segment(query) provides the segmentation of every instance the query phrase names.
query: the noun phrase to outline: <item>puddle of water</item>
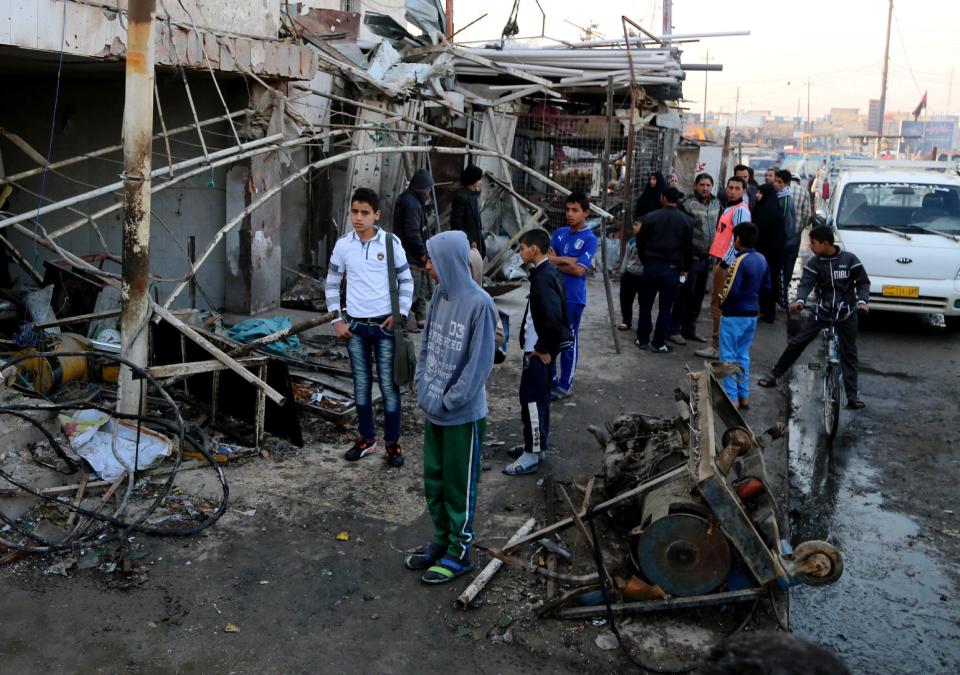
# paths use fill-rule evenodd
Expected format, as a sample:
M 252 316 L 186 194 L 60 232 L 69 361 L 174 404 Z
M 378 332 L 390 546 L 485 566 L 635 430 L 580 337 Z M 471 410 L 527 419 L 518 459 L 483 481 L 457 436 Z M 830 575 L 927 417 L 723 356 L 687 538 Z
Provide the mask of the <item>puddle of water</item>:
M 803 407 L 790 421 L 790 492 L 792 541 L 796 543 L 811 539 L 824 539 L 836 545 L 844 557 L 844 574 L 836 584 L 819 588 L 799 586 L 791 591 L 791 627 L 795 632 L 830 647 L 843 657 L 853 673 L 955 673 L 960 662 L 960 606 L 956 601 L 956 590 L 933 551 L 917 536 L 919 527 L 908 515 L 884 509 L 884 501 L 877 485 L 877 473 L 864 456 L 865 447 L 854 434 L 842 434 L 846 420 L 841 417 L 841 432 L 831 449 L 819 439 L 820 422 L 812 394 L 816 381 L 812 371 L 796 367 L 792 384 L 793 400 Z

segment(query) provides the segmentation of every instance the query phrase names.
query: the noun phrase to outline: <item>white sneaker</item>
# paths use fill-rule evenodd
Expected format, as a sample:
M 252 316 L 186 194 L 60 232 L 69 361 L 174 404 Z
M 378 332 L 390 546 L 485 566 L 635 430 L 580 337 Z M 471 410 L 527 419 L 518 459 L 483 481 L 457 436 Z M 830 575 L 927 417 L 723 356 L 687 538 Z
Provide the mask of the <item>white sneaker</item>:
M 705 347 L 695 351 L 694 354 L 701 357 L 709 359 L 717 359 L 719 355 L 718 349 L 711 346 L 709 347 Z

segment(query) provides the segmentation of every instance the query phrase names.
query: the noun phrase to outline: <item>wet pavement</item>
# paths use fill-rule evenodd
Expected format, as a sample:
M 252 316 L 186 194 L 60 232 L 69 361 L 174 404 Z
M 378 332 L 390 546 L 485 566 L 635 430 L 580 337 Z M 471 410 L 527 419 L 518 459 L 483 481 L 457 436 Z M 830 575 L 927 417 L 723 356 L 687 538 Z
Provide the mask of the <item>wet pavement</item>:
M 805 365 L 818 355 L 813 344 L 794 369 L 791 386 L 793 416 L 790 425 L 790 492 L 792 540 L 826 539 L 843 551 L 844 575 L 836 584 L 824 588 L 796 587 L 791 593 L 791 626 L 794 631 L 832 648 L 846 660 L 853 673 L 956 673 L 960 662 L 960 604 L 957 599 L 958 586 L 956 488 L 953 480 L 958 462 L 956 436 L 958 330 L 934 331 L 910 319 L 883 317 L 868 322 L 861 334 L 861 391 L 869 406 L 861 412 L 842 411 L 839 434 L 831 445 L 822 435 L 819 402 L 821 376 Z

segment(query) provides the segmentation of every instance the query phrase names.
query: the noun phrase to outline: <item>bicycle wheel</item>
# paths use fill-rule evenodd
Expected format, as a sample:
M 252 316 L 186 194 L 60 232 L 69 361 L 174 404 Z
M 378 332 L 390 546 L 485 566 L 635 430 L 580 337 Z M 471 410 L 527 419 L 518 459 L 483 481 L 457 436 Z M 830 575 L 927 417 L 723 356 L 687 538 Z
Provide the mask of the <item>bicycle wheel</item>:
M 833 440 L 837 432 L 840 413 L 840 404 L 842 395 L 839 368 L 835 363 L 826 362 L 825 367 L 823 385 L 823 414 L 824 430 L 829 440 Z

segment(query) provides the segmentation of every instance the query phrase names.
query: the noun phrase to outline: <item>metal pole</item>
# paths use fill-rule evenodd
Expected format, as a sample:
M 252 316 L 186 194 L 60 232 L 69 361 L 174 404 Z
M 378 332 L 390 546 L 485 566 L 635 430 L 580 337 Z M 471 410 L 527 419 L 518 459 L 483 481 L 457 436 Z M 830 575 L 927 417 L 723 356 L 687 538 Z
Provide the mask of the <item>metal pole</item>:
M 194 265 L 196 258 L 196 239 L 194 235 L 189 235 L 187 243 L 187 252 L 192 272 L 194 272 L 190 278 L 189 293 L 190 309 L 196 309 L 196 289 L 197 289 Z
M 884 133 L 884 120 L 888 73 L 890 36 L 893 7 L 893 0 L 888 0 L 888 18 L 887 22 L 884 60 L 882 72 L 882 79 L 881 94 L 879 106 L 879 111 L 880 129 L 878 134 L 875 152 L 875 157 L 879 157 L 881 149 L 882 138 Z
M 631 47 L 630 37 L 627 26 L 628 18 L 624 15 L 622 19 L 624 36 L 630 69 L 630 113 L 628 123 L 628 133 L 626 159 L 623 190 L 623 218 L 621 240 L 621 257 L 625 255 L 626 245 L 626 236 L 632 223 L 633 206 L 632 201 L 633 166 L 634 162 L 636 129 L 634 120 L 637 110 L 639 94 Z
M 124 163 L 123 180 L 122 287 L 121 314 L 121 355 L 142 369 L 148 366 L 149 331 L 146 326 L 150 310 L 149 285 L 149 262 L 151 187 L 151 163 L 153 124 L 154 60 L 155 56 L 154 33 L 155 0 L 130 0 L 128 7 L 127 47 L 124 110 L 122 130 Z M 143 390 L 128 366 L 122 366 L 119 380 L 118 411 L 129 414 L 139 413 Z
M 445 7 L 446 5 L 446 36 L 449 40 L 453 37 L 454 31 L 454 15 L 453 0 L 446 0 Z
M 664 0 L 663 5 L 663 28 L 662 32 L 664 36 L 672 36 L 672 0 Z
M 609 179 L 609 162 L 611 150 L 611 143 L 612 125 L 614 121 L 614 78 L 610 76 L 607 82 L 606 123 L 604 149 L 602 160 L 602 169 L 603 179 L 601 187 L 601 205 L 604 210 L 608 210 L 608 198 L 607 183 Z M 616 354 L 621 353 L 611 287 L 610 274 L 608 263 L 607 242 L 606 230 L 607 226 L 606 219 L 601 219 L 601 250 L 604 286 L 611 330 Z
M 706 137 L 706 133 L 707 103 L 708 85 L 709 69 L 705 73 L 704 93 L 703 108 L 703 116 L 701 126 L 704 132 L 704 140 Z M 706 63 L 709 64 L 709 50 L 706 51 Z

